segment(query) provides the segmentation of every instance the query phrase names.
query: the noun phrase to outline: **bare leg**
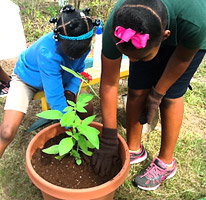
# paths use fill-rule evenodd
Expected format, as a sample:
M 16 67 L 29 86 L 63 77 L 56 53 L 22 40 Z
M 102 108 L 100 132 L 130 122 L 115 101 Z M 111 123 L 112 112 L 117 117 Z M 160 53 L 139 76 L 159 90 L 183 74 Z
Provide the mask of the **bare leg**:
M 183 118 L 184 108 L 184 104 L 183 97 L 176 99 L 172 99 L 164 98 L 160 106 L 161 118 L 162 130 L 161 145 L 160 152 L 158 157 L 163 161 L 168 164 L 172 162 L 174 150 L 176 145 L 180 130 Z
M 141 140 L 142 126 L 139 122 L 138 120 L 141 113 L 143 109 L 146 98 L 148 94 L 149 90 L 136 90 L 128 89 L 128 95 L 126 112 L 126 116 L 127 136 L 127 143 L 129 147 L 130 150 L 137 150 L 140 148 Z
M 1 68 L 1 65 L 0 68 L 0 81 L 8 82 L 10 79 L 9 75 Z
M 12 110 L 6 110 L 4 114 L 3 121 L 0 126 L 0 158 L 1 158 L 6 148 L 13 140 L 16 134 L 19 127 L 24 116 L 24 113 L 18 111 Z

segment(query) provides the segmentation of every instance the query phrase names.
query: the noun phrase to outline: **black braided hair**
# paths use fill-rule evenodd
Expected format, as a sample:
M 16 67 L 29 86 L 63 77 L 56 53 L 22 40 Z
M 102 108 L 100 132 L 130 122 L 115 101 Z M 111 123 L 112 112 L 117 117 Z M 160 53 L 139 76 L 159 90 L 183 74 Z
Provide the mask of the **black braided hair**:
M 58 41 L 59 41 L 63 50 L 66 55 L 74 59 L 79 58 L 89 49 L 91 43 L 92 37 L 84 40 L 70 40 L 60 39 L 59 34 L 66 36 L 72 36 L 74 37 L 82 35 L 92 30 L 94 26 L 94 25 L 99 24 L 95 22 L 99 20 L 97 20 L 93 22 L 89 17 L 89 13 L 90 9 L 89 8 L 85 8 L 82 12 L 85 16 L 81 16 L 81 12 L 80 10 L 76 10 L 72 5 L 65 5 L 60 11 L 59 19 L 55 18 L 50 19 L 50 22 L 56 24 L 56 28 L 54 30 L 54 38 Z
M 156 46 L 159 45 L 163 38 L 164 31 L 166 28 L 168 20 L 167 16 L 167 12 L 165 7 L 161 1 L 162 0 L 126 0 L 115 13 L 114 16 L 112 27 L 111 31 L 114 38 L 115 42 L 119 42 L 121 40 L 120 39 L 114 36 L 114 31 L 117 26 L 121 26 L 125 28 L 130 28 L 136 31 L 137 32 L 145 34 L 149 34 L 150 38 L 148 41 L 146 49 L 147 48 L 151 48 Z M 133 49 L 135 48 L 130 41 L 129 43 L 124 43 L 117 45 L 122 49 Z

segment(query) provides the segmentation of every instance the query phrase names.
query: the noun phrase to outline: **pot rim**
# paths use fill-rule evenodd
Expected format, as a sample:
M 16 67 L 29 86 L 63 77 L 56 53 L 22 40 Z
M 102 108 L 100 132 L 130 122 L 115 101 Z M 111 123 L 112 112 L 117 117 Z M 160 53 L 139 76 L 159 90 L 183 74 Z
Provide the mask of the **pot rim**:
M 87 194 L 97 190 L 100 192 L 102 188 L 103 187 L 107 188 L 107 190 L 108 194 L 115 190 L 123 183 L 127 176 L 129 171 L 130 165 L 129 154 L 129 150 L 125 140 L 124 140 L 122 136 L 118 134 L 118 138 L 120 142 L 125 150 L 125 160 L 121 170 L 120 171 L 115 177 L 108 181 L 100 185 L 94 187 L 78 189 L 73 189 L 61 187 L 53 184 L 47 181 L 37 174 L 33 167 L 32 166 L 31 162 L 31 158 L 33 154 L 31 156 L 30 152 L 34 144 L 39 136 L 43 135 L 46 130 L 60 126 L 60 122 L 55 124 L 51 125 L 46 128 L 42 130 L 36 135 L 33 138 L 30 142 L 26 151 L 26 166 L 27 172 L 29 176 L 32 181 L 39 189 L 48 194 L 51 195 L 51 190 L 58 190 L 58 193 L 67 193 L 67 194 L 71 193 L 76 194 L 83 193 Z M 94 124 L 102 127 L 103 125 L 97 122 L 91 122 Z M 41 189 L 39 186 L 43 184 L 44 185 Z M 112 182 L 115 186 L 111 187 Z M 65 128 L 61 127 L 63 131 Z M 39 183 L 41 182 L 42 184 Z

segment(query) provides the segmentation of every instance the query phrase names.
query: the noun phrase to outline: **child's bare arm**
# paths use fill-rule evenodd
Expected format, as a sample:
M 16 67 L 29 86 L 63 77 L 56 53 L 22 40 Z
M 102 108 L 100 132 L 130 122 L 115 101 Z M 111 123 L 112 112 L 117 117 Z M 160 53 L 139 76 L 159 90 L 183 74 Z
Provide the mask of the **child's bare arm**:
M 103 123 L 103 127 L 102 136 L 100 140 L 100 146 L 99 150 L 95 150 L 92 159 L 92 163 L 94 166 L 94 171 L 102 176 L 109 173 L 112 166 L 117 159 L 118 161 L 118 146 L 119 146 L 117 134 L 118 133 L 117 128 L 117 100 L 118 90 L 120 71 L 121 58 L 113 60 L 109 59 L 102 55 L 102 65 L 103 65 L 102 69 L 100 89 L 101 105 Z
M 170 59 L 162 75 L 155 88 L 157 92 L 161 94 L 165 94 L 166 92 L 177 79 L 185 72 L 192 60 L 195 55 L 199 49 L 190 49 L 186 48 L 181 45 L 178 45 L 176 49 Z
M 108 128 L 116 128 L 117 124 L 116 114 L 117 110 L 117 97 L 118 89 L 120 74 L 120 70 L 121 58 L 120 58 L 113 60 L 109 59 L 104 56 L 103 55 L 102 64 L 103 64 L 101 78 L 100 90 L 101 102 L 101 106 L 103 121 L 103 125 Z

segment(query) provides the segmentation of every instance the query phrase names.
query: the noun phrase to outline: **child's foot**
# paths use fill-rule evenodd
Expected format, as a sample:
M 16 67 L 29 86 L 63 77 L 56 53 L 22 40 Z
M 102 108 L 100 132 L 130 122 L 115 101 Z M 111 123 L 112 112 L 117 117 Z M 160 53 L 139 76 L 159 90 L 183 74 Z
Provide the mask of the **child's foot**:
M 130 153 L 130 164 L 135 164 L 139 163 L 143 161 L 147 158 L 147 152 L 145 150 L 144 146 L 141 144 L 140 150 L 137 152 L 133 151 L 129 151 Z
M 172 166 L 170 167 L 158 158 L 155 158 L 147 169 L 143 171 L 140 175 L 136 176 L 134 180 L 133 179 L 133 184 L 141 189 L 146 190 L 154 190 L 158 188 L 162 182 L 163 181 L 166 179 L 172 178 L 175 174 L 177 169 L 175 159 L 173 159 Z

